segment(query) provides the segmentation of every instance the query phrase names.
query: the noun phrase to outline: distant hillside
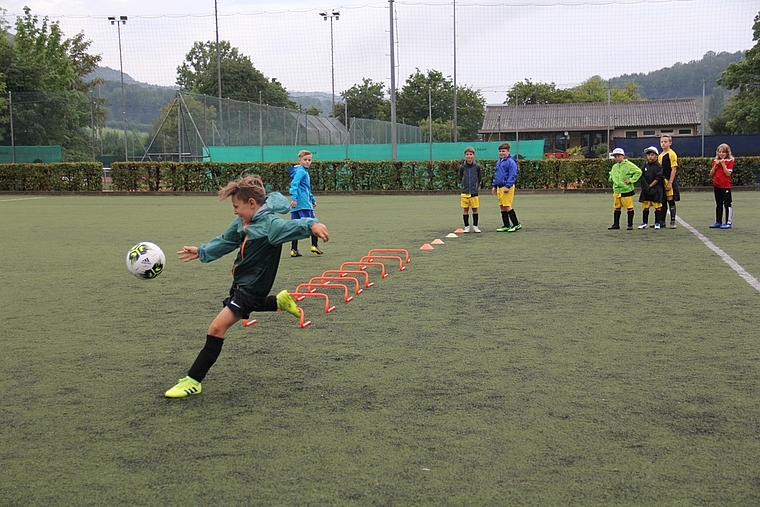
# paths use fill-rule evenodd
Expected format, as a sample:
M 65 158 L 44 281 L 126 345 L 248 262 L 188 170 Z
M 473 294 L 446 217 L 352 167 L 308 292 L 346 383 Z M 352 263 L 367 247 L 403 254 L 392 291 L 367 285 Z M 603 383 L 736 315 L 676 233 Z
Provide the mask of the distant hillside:
M 717 80 L 730 63 L 739 61 L 744 57 L 744 52 L 740 51 L 735 53 L 723 52 L 719 53 L 709 52 L 705 54 L 701 60 L 696 60 L 685 63 L 677 63 L 672 66 L 647 73 L 629 74 L 610 79 L 610 85 L 613 87 L 617 86 L 622 88 L 626 82 L 635 82 L 639 87 L 639 92 L 645 99 L 663 99 L 697 97 L 702 95 L 702 83 L 705 82 L 705 95 L 711 95 Z
M 317 107 L 321 111 L 319 116 L 328 116 L 331 111 L 332 105 L 331 97 L 329 93 L 317 92 L 289 92 L 289 98 L 305 109 L 307 109 L 313 106 Z M 335 97 L 335 103 L 337 104 L 343 102 L 342 97 Z
M 98 67 L 92 73 L 85 77 L 85 81 L 90 81 L 99 78 L 108 81 L 119 83 L 121 83 L 121 72 L 117 69 L 112 69 L 108 67 Z M 177 90 L 176 86 L 169 87 L 150 84 L 149 83 L 139 82 L 132 78 L 128 73 L 124 73 L 124 84 L 135 84 L 147 88 L 161 88 L 169 90 Z

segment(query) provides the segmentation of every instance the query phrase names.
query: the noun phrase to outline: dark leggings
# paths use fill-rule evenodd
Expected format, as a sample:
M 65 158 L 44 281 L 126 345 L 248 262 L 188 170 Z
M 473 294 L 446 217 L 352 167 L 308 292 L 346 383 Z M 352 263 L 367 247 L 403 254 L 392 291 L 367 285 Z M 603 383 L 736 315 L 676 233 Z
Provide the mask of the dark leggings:
M 725 189 L 714 187 L 714 194 L 716 205 L 716 223 L 722 223 L 723 210 L 725 207 L 726 222 L 730 222 L 732 217 L 731 216 L 732 198 L 731 189 Z

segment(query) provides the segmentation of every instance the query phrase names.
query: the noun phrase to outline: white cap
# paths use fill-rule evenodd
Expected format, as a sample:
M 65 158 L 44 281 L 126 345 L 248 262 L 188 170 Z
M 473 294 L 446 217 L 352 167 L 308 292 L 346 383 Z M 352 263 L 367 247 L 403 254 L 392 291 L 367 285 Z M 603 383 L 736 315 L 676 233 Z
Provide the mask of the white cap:
M 657 148 L 653 146 L 647 147 L 644 151 L 645 154 L 652 152 L 652 153 L 659 154 L 659 152 Z
M 612 151 L 612 155 L 625 155 L 625 153 L 623 149 L 621 148 L 616 148 Z

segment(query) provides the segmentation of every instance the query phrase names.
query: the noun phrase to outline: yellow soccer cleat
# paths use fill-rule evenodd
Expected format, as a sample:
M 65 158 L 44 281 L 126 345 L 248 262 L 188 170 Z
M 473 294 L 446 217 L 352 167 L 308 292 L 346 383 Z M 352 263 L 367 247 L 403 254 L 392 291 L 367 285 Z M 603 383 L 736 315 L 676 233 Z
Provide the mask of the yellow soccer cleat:
M 277 306 L 279 310 L 288 312 L 295 316 L 300 318 L 300 312 L 298 307 L 295 301 L 286 289 L 277 294 L 276 298 L 277 302 Z
M 200 394 L 202 391 L 201 383 L 187 376 L 179 380 L 177 384 L 166 392 L 165 396 L 169 398 L 182 398 L 187 396 Z

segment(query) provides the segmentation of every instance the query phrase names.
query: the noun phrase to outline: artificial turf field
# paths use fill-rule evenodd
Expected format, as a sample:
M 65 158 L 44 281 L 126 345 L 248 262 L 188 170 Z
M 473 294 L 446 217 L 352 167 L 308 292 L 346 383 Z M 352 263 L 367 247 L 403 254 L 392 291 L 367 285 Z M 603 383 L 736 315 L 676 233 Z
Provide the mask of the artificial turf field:
M 612 195 L 517 194 L 514 206 L 525 229 L 515 233 L 496 233 L 500 223 L 495 196 L 481 196 L 481 233 L 444 238 L 462 223 L 458 196 L 320 196 L 317 214 L 332 233 L 322 257 L 308 253 L 308 241 L 301 242 L 304 258 L 290 259 L 286 246 L 274 290 L 288 289 L 366 254 L 372 248 L 405 248 L 412 257 L 404 273 L 389 261 L 387 279 L 369 267 L 373 285 L 346 305 L 336 291 L 330 293 L 337 310 L 327 315 L 316 297 L 301 303 L 312 325 L 300 330 L 294 317 L 283 313 L 258 314 L 257 325 L 230 329 L 221 356 L 203 383 L 203 394 L 174 401 L 162 394 L 187 372 L 229 288 L 232 255 L 210 264 L 180 263 L 174 253 L 184 245 L 198 245 L 221 233 L 233 218 L 231 204 L 212 197 L 133 196 L 121 197 L 0 196 L 0 337 L 0 506 L 205 505 L 317 506 L 760 505 L 760 383 L 758 333 L 760 295 L 751 278 L 760 276 L 760 192 L 735 192 L 734 230 L 708 230 L 715 217 L 712 192 L 682 194 L 678 215 L 748 272 L 744 279 L 687 228 L 610 231 Z M 155 280 L 138 280 L 125 271 L 126 250 L 141 239 L 158 243 L 168 255 L 166 270 Z M 437 237 L 446 241 L 431 252 L 418 249 Z

